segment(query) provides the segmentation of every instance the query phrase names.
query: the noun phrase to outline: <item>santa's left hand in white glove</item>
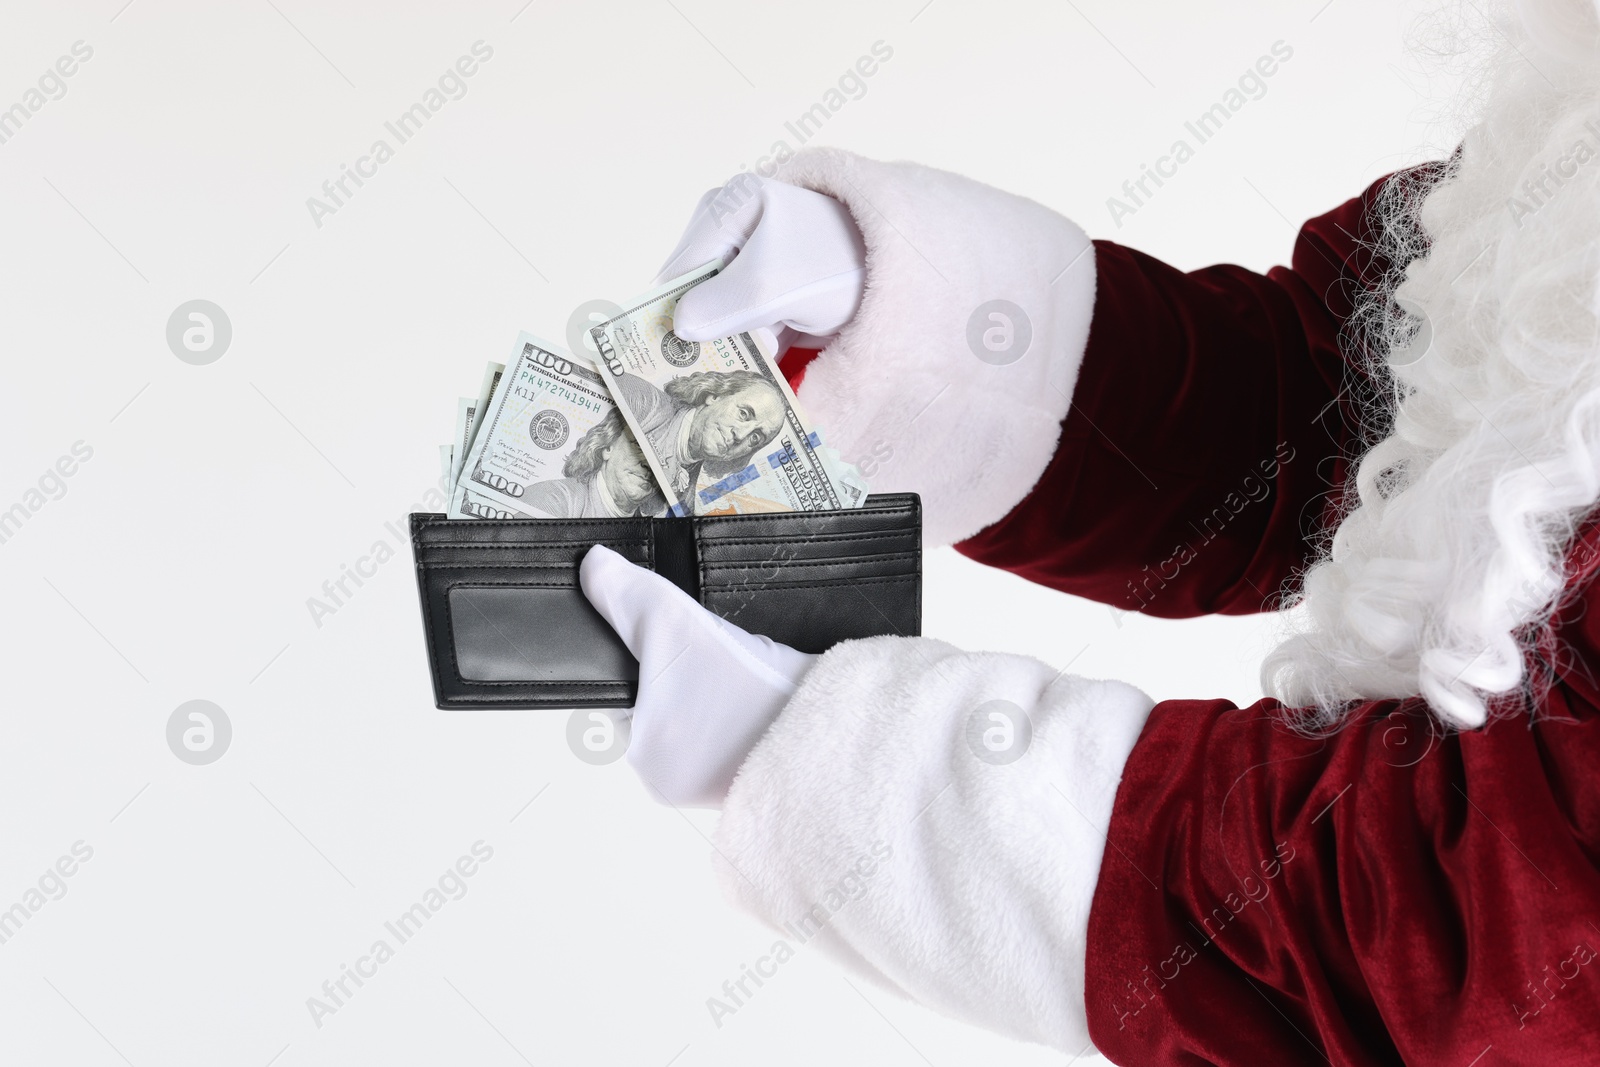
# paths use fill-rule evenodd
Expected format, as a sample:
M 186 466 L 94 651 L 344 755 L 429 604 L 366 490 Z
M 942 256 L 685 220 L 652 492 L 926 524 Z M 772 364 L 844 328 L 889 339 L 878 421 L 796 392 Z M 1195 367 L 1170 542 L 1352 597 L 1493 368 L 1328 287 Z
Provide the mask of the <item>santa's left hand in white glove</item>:
M 677 806 L 720 807 L 743 760 L 782 710 L 817 657 L 748 632 L 710 612 L 663 577 L 630 562 L 605 546 L 595 546 L 586 553 L 580 568 L 580 585 L 587 598 L 619 635 L 639 663 L 638 695 L 632 709 L 628 761 L 660 801 Z

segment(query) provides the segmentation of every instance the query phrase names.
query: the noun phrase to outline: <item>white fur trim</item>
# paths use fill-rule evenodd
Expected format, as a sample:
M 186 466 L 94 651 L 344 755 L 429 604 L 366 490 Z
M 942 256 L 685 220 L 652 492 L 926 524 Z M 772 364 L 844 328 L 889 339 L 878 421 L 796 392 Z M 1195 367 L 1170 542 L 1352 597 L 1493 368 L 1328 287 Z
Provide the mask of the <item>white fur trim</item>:
M 1084 989 L 1088 918 L 1117 784 L 1153 702 L 1129 685 L 1060 675 L 1038 659 L 1006 654 L 968 654 L 928 638 L 876 638 L 842 644 L 824 655 L 738 772 L 717 831 L 718 871 L 729 896 L 783 930 L 792 947 L 814 941 L 840 960 L 939 1010 L 1020 1039 L 1078 1054 L 1088 1042 Z M 1032 743 L 1016 761 L 998 766 L 978 759 L 967 738 L 978 708 L 993 700 L 1011 701 L 1032 720 Z
M 1042 205 L 957 175 L 910 163 L 876 163 L 838 149 L 803 149 L 777 177 L 837 198 L 847 206 L 866 241 L 866 291 L 856 316 L 807 370 L 799 395 L 802 405 L 847 460 L 870 469 L 869 482 L 875 492 L 914 491 L 923 495 L 925 543 L 930 547 L 954 543 L 999 520 L 1026 497 L 1054 454 L 1088 336 L 1095 294 L 1095 255 L 1084 230 Z M 1003 367 L 984 363 L 968 345 L 968 323 L 980 306 L 998 298 L 1020 306 L 1032 326 L 1032 342 L 1020 359 Z

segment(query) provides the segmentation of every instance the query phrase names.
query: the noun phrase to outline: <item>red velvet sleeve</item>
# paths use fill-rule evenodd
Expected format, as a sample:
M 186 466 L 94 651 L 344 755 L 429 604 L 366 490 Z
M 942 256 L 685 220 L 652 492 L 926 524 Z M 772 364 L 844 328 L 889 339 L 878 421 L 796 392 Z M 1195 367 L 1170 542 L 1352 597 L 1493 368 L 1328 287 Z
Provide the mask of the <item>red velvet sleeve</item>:
M 1370 703 L 1332 736 L 1312 740 L 1284 728 L 1271 701 L 1240 709 L 1219 701 L 1169 701 L 1156 705 L 1120 784 L 1089 925 L 1086 996 L 1092 1040 L 1113 1062 L 1131 1064 L 1350 1064 L 1555 1065 L 1600 1063 L 1600 691 L 1600 595 L 1592 590 L 1566 611 L 1536 659 L 1549 683 L 1536 716 L 1503 717 L 1481 731 L 1446 735 L 1417 700 Z M 1591 582 L 1599 537 L 1592 528 L 1576 554 L 1588 559 L 1578 583 Z
M 1357 453 L 1362 360 L 1346 361 L 1352 342 L 1346 325 L 1360 295 L 1378 285 L 1391 265 L 1377 253 L 1371 208 L 1382 181 L 1357 198 L 1303 226 L 1289 268 L 1275 268 L 1264 276 L 1227 264 L 1185 274 L 1141 253 L 1106 241 L 1096 242 L 1097 290 L 1089 340 L 1057 453 L 1029 496 L 1001 521 L 955 547 L 965 555 L 1045 585 L 1119 607 L 1166 617 L 1255 612 L 1275 607 L 1284 586 L 1311 554 L 1334 486 L 1342 484 L 1348 455 Z

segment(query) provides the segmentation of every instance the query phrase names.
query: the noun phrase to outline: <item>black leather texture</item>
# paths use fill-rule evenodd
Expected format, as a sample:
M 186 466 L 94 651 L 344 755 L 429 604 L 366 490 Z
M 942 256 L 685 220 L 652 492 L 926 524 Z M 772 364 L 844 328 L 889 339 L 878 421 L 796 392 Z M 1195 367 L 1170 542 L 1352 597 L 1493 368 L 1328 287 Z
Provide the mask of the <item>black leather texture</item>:
M 412 543 L 436 705 L 444 709 L 477 708 L 518 709 L 632 706 L 637 692 L 638 665 L 621 640 L 584 597 L 578 584 L 578 566 L 587 549 L 599 543 L 671 580 L 709 610 L 748 630 L 807 652 L 822 652 L 843 640 L 880 635 L 918 636 L 921 622 L 921 513 L 916 494 L 870 496 L 861 508 L 841 511 L 681 518 L 458 520 L 422 513 L 410 515 Z

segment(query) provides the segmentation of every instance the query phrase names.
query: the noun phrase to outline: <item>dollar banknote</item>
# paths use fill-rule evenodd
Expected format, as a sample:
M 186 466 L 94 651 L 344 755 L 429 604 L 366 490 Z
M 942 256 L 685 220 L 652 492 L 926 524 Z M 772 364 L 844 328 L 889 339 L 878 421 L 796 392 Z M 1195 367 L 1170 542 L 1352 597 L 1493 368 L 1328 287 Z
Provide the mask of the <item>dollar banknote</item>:
M 505 369 L 505 364 L 490 361 L 486 366 L 477 396 L 462 411 L 459 407 L 454 456 L 455 465 L 450 480 L 452 485 L 459 479 L 461 468 L 471 448 L 476 432 L 476 415 L 485 410 Z
M 470 517 L 618 517 L 662 514 L 667 504 L 601 376 L 587 361 L 524 332 L 476 423 L 451 501 L 451 512 Z
M 461 397 L 457 399 L 455 430 L 451 447 L 451 467 L 448 473 L 448 480 L 452 487 L 459 478 L 461 467 L 473 441 L 473 432 L 476 413 L 479 408 L 474 397 Z
M 718 273 L 721 265 L 715 261 L 634 300 L 623 313 L 590 329 L 604 379 L 665 493 L 672 515 L 693 515 L 845 509 L 858 506 L 866 499 L 864 482 L 824 448 L 818 431 L 807 423 L 770 350 L 750 332 L 698 343 L 680 338 L 673 330 L 674 311 L 681 296 Z
M 502 509 L 484 507 L 487 502 L 469 493 L 457 494 L 456 487 L 462 464 L 474 438 L 476 412 L 483 406 L 474 397 L 458 397 L 454 443 L 447 447 L 450 454 L 450 464 L 446 472 L 448 490 L 446 514 L 448 518 L 456 519 L 477 518 L 508 518 L 517 516 Z
M 475 438 L 477 426 L 477 413 L 485 410 L 505 368 L 504 364 L 490 361 L 486 365 L 478 396 L 458 399 L 454 442 L 450 447 L 450 464 L 446 472 L 447 492 L 447 517 L 454 519 L 487 518 L 501 519 L 521 517 L 518 513 L 500 507 L 483 497 L 470 491 L 458 494 L 456 488 L 462 466 Z

